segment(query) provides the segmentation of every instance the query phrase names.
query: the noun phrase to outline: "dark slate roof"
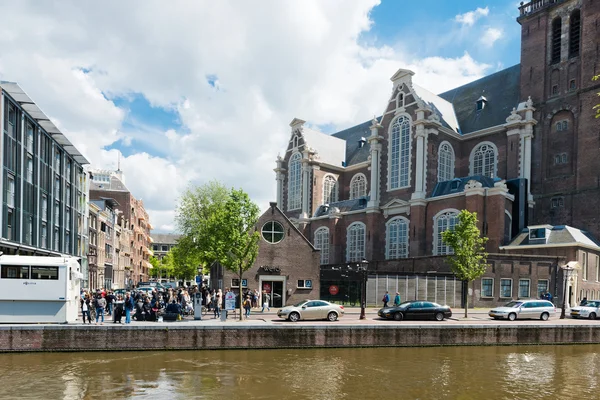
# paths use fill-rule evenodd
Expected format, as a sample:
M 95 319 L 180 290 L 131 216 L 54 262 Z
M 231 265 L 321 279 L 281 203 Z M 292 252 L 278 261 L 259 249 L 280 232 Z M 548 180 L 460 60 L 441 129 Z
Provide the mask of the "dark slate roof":
M 509 246 L 513 246 L 536 245 L 545 244 L 550 246 L 555 244 L 592 245 L 600 247 L 600 242 L 595 238 L 589 232 L 568 226 L 563 225 L 552 226 L 547 240 L 529 239 L 529 229 L 525 229 L 512 240 Z
M 470 180 L 474 180 L 480 182 L 484 188 L 490 188 L 494 187 L 495 179 L 483 176 L 467 176 L 469 177 L 455 178 L 449 181 L 439 182 L 436 185 L 430 197 L 436 197 L 450 194 L 455 193 L 463 192 L 465 186 Z
M 326 215 L 334 208 L 336 208 L 341 212 L 353 211 L 358 210 L 365 209 L 368 201 L 368 197 L 364 196 L 356 199 L 340 201 L 326 205 L 322 205 L 315 211 L 314 217 L 318 217 Z
M 517 107 L 520 100 L 520 63 L 506 69 L 438 95 L 453 104 L 462 134 L 468 133 L 494 126 L 504 124 L 513 107 Z M 487 102 L 483 110 L 476 111 L 476 102 L 482 95 L 486 98 Z
M 366 142 L 363 147 L 359 147 L 359 141 L 363 138 L 367 139 L 371 135 L 370 128 L 372 124 L 372 120 L 368 121 L 342 131 L 332 134 L 333 136 L 346 141 L 346 166 L 353 165 L 367 160 L 370 153 L 370 145 Z M 376 119 L 381 122 L 381 116 Z

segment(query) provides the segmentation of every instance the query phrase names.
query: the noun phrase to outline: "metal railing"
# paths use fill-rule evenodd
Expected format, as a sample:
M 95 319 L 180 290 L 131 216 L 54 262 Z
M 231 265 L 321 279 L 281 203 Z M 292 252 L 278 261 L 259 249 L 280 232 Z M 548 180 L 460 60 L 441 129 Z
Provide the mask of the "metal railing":
M 562 3 L 565 0 L 532 0 L 527 3 L 521 2 L 519 7 L 520 13 L 520 17 L 525 16 L 540 10 L 554 4 Z

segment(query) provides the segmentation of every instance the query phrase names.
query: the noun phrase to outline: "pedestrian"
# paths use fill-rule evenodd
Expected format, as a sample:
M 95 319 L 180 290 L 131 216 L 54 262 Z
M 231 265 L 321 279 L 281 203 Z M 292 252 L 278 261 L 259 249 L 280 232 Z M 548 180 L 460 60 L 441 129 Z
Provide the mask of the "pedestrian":
M 247 319 L 250 315 L 251 309 L 252 304 L 251 303 L 250 295 L 248 295 L 243 303 L 243 307 L 245 311 L 245 316 Z
M 382 299 L 383 305 L 384 308 L 388 307 L 388 302 L 390 301 L 390 297 L 388 291 L 386 291 Z
M 107 304 L 107 313 L 108 315 L 112 315 L 113 314 L 114 304 L 115 300 L 116 302 L 116 296 L 115 296 L 113 291 L 109 291 L 108 295 L 105 297 Z
M 253 308 L 257 308 L 258 306 L 258 302 L 259 294 L 258 289 L 255 289 L 252 293 L 252 306 Z
M 106 305 L 106 299 L 100 295 L 99 295 L 97 299 L 96 300 L 96 317 L 95 322 L 97 326 L 99 320 L 101 316 L 101 325 L 103 325 L 104 321 L 104 316 Z
M 214 297 L 214 318 L 220 318 L 220 310 L 222 303 L 222 299 L 223 295 L 221 289 L 218 289 L 218 290 Z
M 86 319 L 86 315 L 88 320 L 89 324 L 91 324 L 91 314 L 90 307 L 91 307 L 89 295 L 88 296 L 87 292 L 81 300 L 81 305 L 83 322 L 85 325 Z
M 269 294 L 265 291 L 267 290 L 263 290 L 263 294 L 262 309 L 263 314 L 265 310 L 265 307 L 269 312 L 270 310 L 269 303 L 270 297 L 269 299 Z
M 579 305 L 581 306 L 585 306 L 587 303 L 587 297 L 583 297 L 583 298 L 580 303 Z
M 131 296 L 130 292 L 126 292 L 126 295 L 124 301 L 124 306 L 126 318 L 125 323 L 127 324 L 131 323 L 131 312 L 133 311 L 134 307 L 134 301 L 132 297 Z
M 396 294 L 394 300 L 394 306 L 399 306 L 401 302 L 401 298 L 399 292 L 396 292 Z

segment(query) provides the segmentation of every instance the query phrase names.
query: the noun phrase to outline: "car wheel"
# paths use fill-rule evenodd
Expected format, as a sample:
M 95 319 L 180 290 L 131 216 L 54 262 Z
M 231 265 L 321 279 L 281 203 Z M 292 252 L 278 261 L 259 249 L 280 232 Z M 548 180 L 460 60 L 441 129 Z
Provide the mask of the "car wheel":
M 444 314 L 440 312 L 439 312 L 435 314 L 435 320 L 439 321 L 443 321 L 444 319 Z
M 394 319 L 394 320 L 398 321 L 402 321 L 403 319 L 403 314 L 400 312 L 396 312 L 398 313 L 395 313 L 393 317 Z
M 336 321 L 338 317 L 336 313 L 334 312 L 330 312 L 327 317 L 328 320 L 332 322 Z
M 293 322 L 297 322 L 300 318 L 300 316 L 297 312 L 293 312 L 288 316 L 289 321 Z
M 511 321 L 512 321 L 516 320 L 517 316 L 515 313 L 511 313 L 508 315 L 508 319 Z
M 589 319 L 594 320 L 596 319 L 596 315 L 593 311 L 591 314 L 590 312 Z
M 549 313 L 545 312 L 541 314 L 540 319 L 543 321 L 547 321 L 549 318 Z

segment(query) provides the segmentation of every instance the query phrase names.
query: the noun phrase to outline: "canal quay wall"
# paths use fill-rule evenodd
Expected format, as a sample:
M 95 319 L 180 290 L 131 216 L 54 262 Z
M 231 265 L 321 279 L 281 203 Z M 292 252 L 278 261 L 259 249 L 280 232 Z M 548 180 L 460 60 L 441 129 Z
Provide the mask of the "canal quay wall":
M 455 346 L 535 345 L 560 344 L 600 344 L 600 325 L 521 325 L 501 326 L 479 325 L 458 325 L 436 326 L 429 325 L 377 326 L 353 325 L 337 326 L 185 326 L 93 326 L 46 325 L 22 326 L 0 326 L 0 352 L 105 351 L 247 349 L 321 348 L 400 347 Z

